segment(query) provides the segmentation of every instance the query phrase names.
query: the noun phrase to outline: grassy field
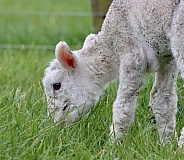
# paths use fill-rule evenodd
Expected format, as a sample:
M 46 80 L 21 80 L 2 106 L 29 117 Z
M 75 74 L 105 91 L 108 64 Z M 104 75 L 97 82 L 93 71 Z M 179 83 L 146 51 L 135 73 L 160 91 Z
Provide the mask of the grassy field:
M 0 160 L 95 160 L 99 159 L 106 160 L 112 160 L 115 158 L 131 160 L 134 159 L 177 160 L 184 159 L 184 154 L 177 148 L 177 144 L 175 138 L 170 144 L 163 146 L 159 143 L 157 133 L 153 121 L 151 112 L 148 106 L 149 98 L 149 93 L 153 80 L 152 76 L 145 77 L 147 80 L 141 90 L 135 121 L 131 126 L 129 134 L 124 136 L 124 140 L 122 144 L 111 144 L 109 140 L 109 127 L 111 123 L 112 111 L 112 105 L 116 95 L 117 83 L 113 83 L 103 94 L 99 103 L 92 112 L 75 125 L 62 129 L 53 123 L 47 116 L 47 106 L 41 81 L 44 70 L 50 60 L 54 58 L 54 48 L 52 50 L 40 49 L 34 49 L 34 45 L 50 45 L 54 47 L 56 43 L 61 40 L 65 40 L 70 45 L 72 50 L 80 48 L 86 36 L 92 32 L 92 19 L 89 17 L 78 17 L 46 15 L 25 15 L 25 13 L 38 13 L 42 12 L 46 13 L 71 12 L 90 12 L 90 0 L 34 0 L 30 1 L 22 0 L 17 1 L 9 0 L 0 0 L 0 44 L 25 44 L 18 48 L 0 48 L 0 144 Z M 181 83 L 181 79 L 178 80 L 179 110 L 177 116 L 177 129 L 178 133 L 183 125 L 184 119 L 183 101 L 184 91 Z M 32 45 L 33 49 L 25 49 L 24 45 Z M 14 14 L 7 14 L 11 11 Z

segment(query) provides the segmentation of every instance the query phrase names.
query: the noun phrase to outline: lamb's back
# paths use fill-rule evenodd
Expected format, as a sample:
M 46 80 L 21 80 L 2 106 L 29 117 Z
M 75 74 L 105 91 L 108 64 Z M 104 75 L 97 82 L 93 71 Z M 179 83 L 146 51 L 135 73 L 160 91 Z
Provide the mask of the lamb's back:
M 173 17 L 173 14 L 178 5 L 181 0 L 114 0 L 108 12 L 102 28 L 102 32 L 104 32 L 109 40 L 112 40 L 113 45 L 116 46 L 121 43 L 121 45 L 125 48 L 127 44 L 132 45 L 132 40 L 141 40 L 141 41 L 145 40 L 146 43 L 154 49 L 158 50 L 158 52 L 164 52 L 163 50 L 167 49 L 169 44 L 170 29 Z

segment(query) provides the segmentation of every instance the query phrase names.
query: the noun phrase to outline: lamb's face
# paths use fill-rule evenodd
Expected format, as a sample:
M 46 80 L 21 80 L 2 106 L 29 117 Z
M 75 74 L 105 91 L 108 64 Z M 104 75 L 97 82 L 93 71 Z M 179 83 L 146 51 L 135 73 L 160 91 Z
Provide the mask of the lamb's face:
M 43 82 L 45 89 L 46 96 L 47 98 L 49 115 L 51 115 L 54 119 L 54 121 L 58 121 L 64 116 L 68 113 L 69 109 L 71 111 L 75 109 L 75 105 L 73 101 L 70 99 L 74 99 L 74 97 L 71 92 L 73 84 L 73 83 L 70 79 L 69 75 L 65 72 L 61 70 L 63 68 L 55 70 L 48 72 L 46 72 Z M 53 61 L 51 65 L 55 63 L 54 62 Z M 57 61 L 55 61 L 56 65 L 57 63 Z
M 56 59 L 52 61 L 45 71 L 45 75 L 43 79 L 43 83 L 45 90 L 46 95 L 48 104 L 48 109 L 49 113 L 53 118 L 55 122 L 59 121 L 60 120 L 64 117 L 65 117 L 65 122 L 73 122 L 79 119 L 80 116 L 85 114 L 89 111 L 90 107 L 94 105 L 94 102 L 89 100 L 85 94 L 80 91 L 82 91 L 84 86 L 82 85 L 79 79 L 80 76 L 76 77 L 76 76 L 75 72 L 78 64 L 77 65 L 77 60 L 75 56 L 72 52 L 70 52 L 66 43 L 64 42 L 60 42 L 56 47 Z

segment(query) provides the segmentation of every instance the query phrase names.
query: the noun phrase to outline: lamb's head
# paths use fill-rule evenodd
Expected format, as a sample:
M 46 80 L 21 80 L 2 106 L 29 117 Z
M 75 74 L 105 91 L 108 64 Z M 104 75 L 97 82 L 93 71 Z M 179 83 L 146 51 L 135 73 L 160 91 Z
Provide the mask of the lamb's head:
M 76 55 L 72 53 L 81 52 L 79 51 L 70 52 L 69 48 L 65 42 L 59 42 L 56 47 L 55 53 L 57 58 L 50 62 L 50 64 L 45 71 L 45 75 L 43 79 L 43 83 L 47 99 L 49 115 L 53 117 L 54 121 L 56 122 L 60 120 L 64 117 L 64 122 L 68 123 L 77 121 L 80 117 L 82 115 L 86 114 L 94 104 L 94 102 L 99 98 L 93 92 L 91 88 L 96 88 L 89 81 L 85 76 L 85 73 L 82 73 L 83 67 L 79 65 L 79 61 Z

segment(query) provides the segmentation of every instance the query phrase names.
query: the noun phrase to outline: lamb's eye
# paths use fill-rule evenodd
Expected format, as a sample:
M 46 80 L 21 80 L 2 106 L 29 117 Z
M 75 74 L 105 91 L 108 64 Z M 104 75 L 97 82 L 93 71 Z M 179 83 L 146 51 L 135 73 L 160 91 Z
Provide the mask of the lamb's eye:
M 61 83 L 57 83 L 53 84 L 53 86 L 54 90 L 59 90 L 61 86 Z

